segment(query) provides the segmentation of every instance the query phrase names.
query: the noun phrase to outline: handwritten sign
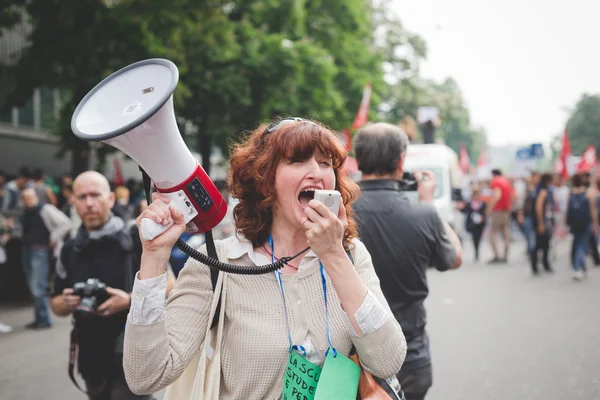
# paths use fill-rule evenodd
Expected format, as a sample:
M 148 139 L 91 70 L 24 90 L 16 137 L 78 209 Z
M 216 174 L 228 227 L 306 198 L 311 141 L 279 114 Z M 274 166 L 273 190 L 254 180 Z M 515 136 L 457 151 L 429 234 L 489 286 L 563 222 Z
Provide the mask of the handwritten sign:
M 321 368 L 307 360 L 296 352 L 292 351 L 289 357 L 288 362 L 283 380 L 283 389 L 282 400 L 313 400 L 314 398 L 321 371 Z

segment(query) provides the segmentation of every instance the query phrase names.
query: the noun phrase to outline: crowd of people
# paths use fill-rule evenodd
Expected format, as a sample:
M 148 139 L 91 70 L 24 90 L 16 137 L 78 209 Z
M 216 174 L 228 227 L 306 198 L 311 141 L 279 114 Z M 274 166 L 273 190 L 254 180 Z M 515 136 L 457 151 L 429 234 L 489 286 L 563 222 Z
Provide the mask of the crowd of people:
M 492 180 L 479 182 L 473 185 L 469 199 L 459 205 L 466 217 L 465 228 L 472 238 L 475 255 L 475 260 L 479 260 L 479 252 L 481 240 L 487 225 L 493 257 L 488 263 L 496 264 L 507 262 L 510 250 L 513 226 L 523 234 L 533 275 L 539 275 L 540 256 L 543 269 L 547 272 L 553 272 L 551 252 L 557 240 L 572 236 L 571 266 L 574 280 L 582 280 L 587 276 L 585 259 L 587 254 L 591 255 L 594 265 L 600 266 L 600 256 L 598 252 L 598 243 L 599 223 L 598 210 L 600 206 L 600 180 L 593 182 L 592 174 L 588 172 L 577 172 L 568 181 L 559 173 L 542 173 L 534 171 L 526 178 L 514 179 L 505 178 L 500 170 L 492 170 Z M 500 253 L 497 241 L 498 235 L 502 236 L 504 243 L 503 253 Z
M 169 199 L 155 192 L 150 205 L 140 184 L 112 185 L 100 172 L 87 171 L 74 178 L 65 175 L 56 183 L 39 169 L 30 174 L 24 167 L 12 181 L 0 172 L 0 243 L 18 242 L 18 252 L 0 253 L 0 262 L 20 264 L 34 302 L 34 319 L 26 328 L 40 330 L 52 327 L 52 315 L 73 318 L 69 375 L 75 383 L 74 362 L 85 383 L 85 392 L 90 400 L 152 399 L 155 392 L 167 387 L 167 398 L 248 399 L 311 398 L 332 388 L 354 399 L 358 390 L 362 397 L 377 389 L 385 391 L 391 399 L 424 400 L 434 380 L 424 302 L 429 294 L 427 271 L 432 266 L 441 271 L 456 270 L 464 261 L 460 235 L 441 218 L 434 205 L 435 175 L 427 171 L 414 172 L 418 202 L 401 189 L 409 138 L 399 127 L 385 123 L 369 123 L 356 134 L 353 146 L 362 181 L 354 183 L 343 170 L 346 152 L 334 132 L 317 122 L 298 118 L 285 118 L 257 128 L 232 150 L 228 182 L 215 182 L 230 206 L 227 216 L 214 232 L 214 249 L 200 240 L 192 245 L 226 263 L 249 266 L 265 265 L 296 253 L 279 271 L 265 275 L 216 274 L 210 267 L 187 257 L 173 248 L 177 239 L 194 240 L 185 231 L 184 215 L 169 205 Z M 493 265 L 509 262 L 512 225 L 523 233 L 533 274 L 539 275 L 539 256 L 544 270 L 553 272 L 549 253 L 554 238 L 573 234 L 573 278 L 584 279 L 588 251 L 600 266 L 597 248 L 599 195 L 589 174 L 575 174 L 568 189 L 561 177 L 535 173 L 523 180 L 511 180 L 495 169 L 491 181 L 474 185 L 467 199 L 458 205 L 466 217 L 465 228 L 473 240 L 476 261 L 488 225 Z M 337 190 L 342 196 L 338 216 L 314 198 L 314 190 Z M 150 241 L 142 239 L 137 231 L 142 217 L 171 227 Z M 338 372 L 353 369 L 364 373 L 347 375 L 343 387 L 334 384 Z M 0 323 L 0 331 L 10 332 L 11 327 Z M 373 378 L 369 387 L 363 377 Z
M 34 320 L 25 327 L 29 329 L 41 329 L 50 328 L 52 324 L 47 298 L 47 294 L 53 284 L 51 276 L 65 272 L 60 257 L 63 242 L 75 237 L 83 222 L 77 210 L 73 176 L 66 174 L 56 179 L 48 175 L 40 168 L 31 171 L 26 167 L 22 167 L 12 179 L 0 170 L 0 285 L 5 293 L 9 287 L 20 287 L 13 284 L 22 277 L 27 288 L 34 298 L 35 309 Z M 140 215 L 148 205 L 141 182 L 130 180 L 123 184 L 110 184 L 116 198 L 110 210 L 111 214 L 123 221 L 126 227 L 134 225 L 136 217 Z M 182 255 L 174 249 L 171 261 L 171 270 L 176 277 L 183 265 Z M 215 236 L 219 238 L 232 232 L 230 218 L 220 225 Z M 0 333 L 8 333 L 12 331 L 12 327 L 0 321 Z M 216 183 L 225 195 L 227 189 L 225 181 Z M 183 237 L 188 240 L 191 235 L 187 234 Z

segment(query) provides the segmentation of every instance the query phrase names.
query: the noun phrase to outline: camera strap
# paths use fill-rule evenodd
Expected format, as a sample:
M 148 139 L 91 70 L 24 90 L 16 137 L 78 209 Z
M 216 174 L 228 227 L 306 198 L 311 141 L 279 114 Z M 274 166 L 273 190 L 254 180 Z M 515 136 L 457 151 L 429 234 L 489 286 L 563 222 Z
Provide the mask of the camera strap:
M 78 389 L 83 392 L 87 394 L 79 385 L 74 376 L 74 370 L 76 361 L 78 354 L 78 333 L 77 329 L 74 323 L 72 328 L 70 336 L 69 359 L 68 373 L 71 380 Z
M 72 321 L 73 325 L 70 336 L 69 357 L 68 374 L 71 380 L 78 389 L 82 392 L 90 396 L 95 396 L 99 394 L 105 390 L 107 383 L 105 379 L 99 387 L 92 391 L 88 392 L 81 388 L 76 379 L 74 375 L 75 366 L 77 362 L 78 352 L 78 331 L 73 317 Z

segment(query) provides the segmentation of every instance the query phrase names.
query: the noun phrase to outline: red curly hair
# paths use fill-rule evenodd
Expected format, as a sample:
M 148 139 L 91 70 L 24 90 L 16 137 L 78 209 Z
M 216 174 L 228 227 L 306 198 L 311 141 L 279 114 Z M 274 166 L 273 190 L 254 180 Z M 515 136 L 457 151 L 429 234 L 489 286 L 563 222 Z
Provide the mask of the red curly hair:
M 343 205 L 346 210 L 348 226 L 344 234 L 343 244 L 346 249 L 351 248 L 351 240 L 358 235 L 351 205 L 355 200 L 358 187 L 342 170 L 347 154 L 334 132 L 320 123 L 306 120 L 283 125 L 265 134 L 266 124 L 260 126 L 253 131 L 240 143 L 234 146 L 232 150 L 228 181 L 232 197 L 240 200 L 233 210 L 236 231 L 252 242 L 253 246 L 258 247 L 267 241 L 273 220 L 273 206 L 276 200 L 275 183 L 276 170 L 280 163 L 307 159 L 311 157 L 317 149 L 332 159 L 332 165 L 336 180 L 336 190 L 340 192 Z

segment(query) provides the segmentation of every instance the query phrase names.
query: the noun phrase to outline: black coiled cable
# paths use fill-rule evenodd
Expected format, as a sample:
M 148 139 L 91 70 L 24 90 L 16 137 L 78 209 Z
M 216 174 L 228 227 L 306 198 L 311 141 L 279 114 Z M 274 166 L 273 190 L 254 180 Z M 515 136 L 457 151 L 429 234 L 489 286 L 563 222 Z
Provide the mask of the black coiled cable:
M 239 265 L 224 263 L 217 259 L 213 259 L 207 255 L 200 252 L 190 246 L 182 240 L 178 238 L 176 245 L 180 250 L 190 257 L 208 266 L 231 274 L 254 275 L 266 274 L 282 268 L 285 264 L 299 256 L 310 248 L 308 248 L 291 257 L 284 257 L 278 260 L 277 262 L 265 265 L 257 266 Z M 212 239 L 212 234 L 206 235 L 207 241 Z
M 233 274 L 248 275 L 257 275 L 270 273 L 281 268 L 290 261 L 296 258 L 310 249 L 308 247 L 292 257 L 281 257 L 277 262 L 265 265 L 258 266 L 240 265 L 231 264 L 222 262 L 198 251 L 190 246 L 180 238 L 177 240 L 176 245 L 180 250 L 190 257 L 214 269 Z M 143 179 L 144 188 L 148 204 L 152 202 L 150 190 L 151 186 L 151 180 L 144 170 L 140 167 Z M 205 234 L 207 246 L 214 246 L 212 232 L 210 231 Z

